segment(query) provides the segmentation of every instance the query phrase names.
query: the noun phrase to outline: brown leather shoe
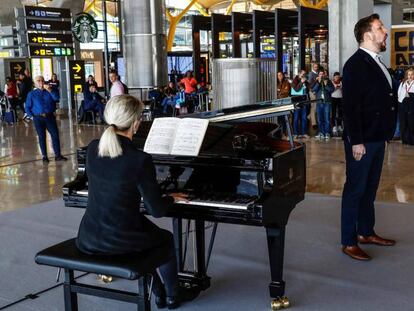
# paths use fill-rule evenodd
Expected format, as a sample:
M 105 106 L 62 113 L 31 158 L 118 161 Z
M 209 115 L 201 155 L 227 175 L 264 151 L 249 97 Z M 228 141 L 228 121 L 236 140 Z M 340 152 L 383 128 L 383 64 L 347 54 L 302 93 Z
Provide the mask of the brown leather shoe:
M 385 239 L 375 234 L 374 235 L 368 236 L 366 236 L 358 235 L 358 242 L 362 244 L 374 244 L 382 246 L 391 246 L 395 245 L 396 241 L 394 240 L 389 239 Z
M 367 261 L 372 259 L 369 255 L 362 250 L 358 245 L 354 245 L 356 246 L 343 246 L 342 250 L 343 252 L 344 253 L 354 259 L 358 260 Z

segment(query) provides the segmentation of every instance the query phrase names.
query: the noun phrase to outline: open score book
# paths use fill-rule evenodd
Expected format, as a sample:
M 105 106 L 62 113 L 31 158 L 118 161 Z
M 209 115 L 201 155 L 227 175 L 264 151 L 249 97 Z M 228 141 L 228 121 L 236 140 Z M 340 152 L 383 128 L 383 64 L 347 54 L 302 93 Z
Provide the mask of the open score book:
M 181 155 L 186 156 L 197 156 L 201 147 L 208 125 L 209 121 L 205 119 L 189 118 L 181 118 L 167 117 L 165 118 L 156 118 L 153 122 L 144 146 L 144 151 L 151 154 Z

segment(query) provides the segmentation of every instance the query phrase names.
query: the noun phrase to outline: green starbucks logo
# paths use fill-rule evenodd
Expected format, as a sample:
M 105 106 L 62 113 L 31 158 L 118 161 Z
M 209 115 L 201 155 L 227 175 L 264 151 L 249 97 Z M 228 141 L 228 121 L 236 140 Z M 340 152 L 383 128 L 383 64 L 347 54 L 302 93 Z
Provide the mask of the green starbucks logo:
M 98 34 L 98 27 L 96 22 L 94 18 L 90 14 L 82 12 L 82 13 L 77 14 L 73 23 L 72 28 L 72 32 L 74 36 L 79 42 L 84 43 L 88 43 L 92 41 L 97 38 Z

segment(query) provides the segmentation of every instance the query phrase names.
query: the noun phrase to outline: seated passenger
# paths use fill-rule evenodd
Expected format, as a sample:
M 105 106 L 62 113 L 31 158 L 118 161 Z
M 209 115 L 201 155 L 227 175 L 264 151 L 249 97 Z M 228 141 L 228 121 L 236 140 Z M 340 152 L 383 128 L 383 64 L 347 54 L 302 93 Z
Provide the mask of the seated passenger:
M 85 92 L 84 97 L 83 110 L 84 112 L 89 111 L 98 112 L 102 123 L 103 121 L 104 123 L 104 110 L 105 108 L 104 103 L 104 99 L 97 91 L 97 89 L 95 85 L 90 85 L 89 90 L 89 92 Z
M 132 137 L 139 127 L 143 104 L 133 96 L 127 95 L 120 95 L 110 99 L 105 108 L 105 119 L 110 125 L 104 132 L 99 140 L 95 140 L 90 143 L 87 150 L 86 167 L 88 174 L 88 205 L 79 228 L 77 240 L 77 246 L 83 253 L 105 255 L 126 254 L 159 248 L 164 249 L 170 260 L 158 268 L 164 282 L 163 284 L 156 270 L 152 272 L 153 280 L 153 292 L 156 297 L 156 303 L 159 308 L 167 306 L 170 310 L 176 308 L 182 302 L 194 299 L 198 294 L 197 290 L 181 288 L 178 283 L 177 264 L 173 236 L 169 231 L 159 228 L 140 212 L 141 196 L 147 212 L 156 218 L 164 216 L 175 200 L 186 200 L 185 194 L 173 193 L 169 195 L 162 195 L 156 179 L 155 168 L 150 155 L 135 148 L 132 142 Z
M 175 102 L 175 98 L 174 98 L 177 92 L 177 91 L 173 82 L 169 82 L 168 86 L 165 88 L 164 92 L 165 96 L 161 104 L 163 108 L 163 112 L 164 114 L 167 113 L 167 109 L 170 105 L 174 110 Z

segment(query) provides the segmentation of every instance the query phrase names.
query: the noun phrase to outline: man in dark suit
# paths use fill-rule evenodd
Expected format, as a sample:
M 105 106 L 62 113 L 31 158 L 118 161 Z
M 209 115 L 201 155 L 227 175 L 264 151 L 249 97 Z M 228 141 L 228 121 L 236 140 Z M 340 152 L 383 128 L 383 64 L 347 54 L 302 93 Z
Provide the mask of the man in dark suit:
M 342 224 L 341 224 L 343 252 L 352 258 L 360 260 L 371 260 L 370 256 L 361 249 L 357 244 L 373 244 L 385 246 L 390 246 L 395 244 L 394 240 L 385 239 L 377 235 L 374 230 L 375 218 L 374 203 L 380 179 L 386 142 L 392 139 L 395 128 L 397 112 L 397 90 L 393 88 L 392 79 L 381 59 L 379 53 L 386 50 L 387 31 L 377 14 L 373 14 L 358 21 L 355 26 L 354 33 L 360 48 L 347 61 L 343 70 L 343 101 L 345 129 L 344 134 L 344 139 L 346 162 L 346 181 L 344 187 L 342 199 Z

